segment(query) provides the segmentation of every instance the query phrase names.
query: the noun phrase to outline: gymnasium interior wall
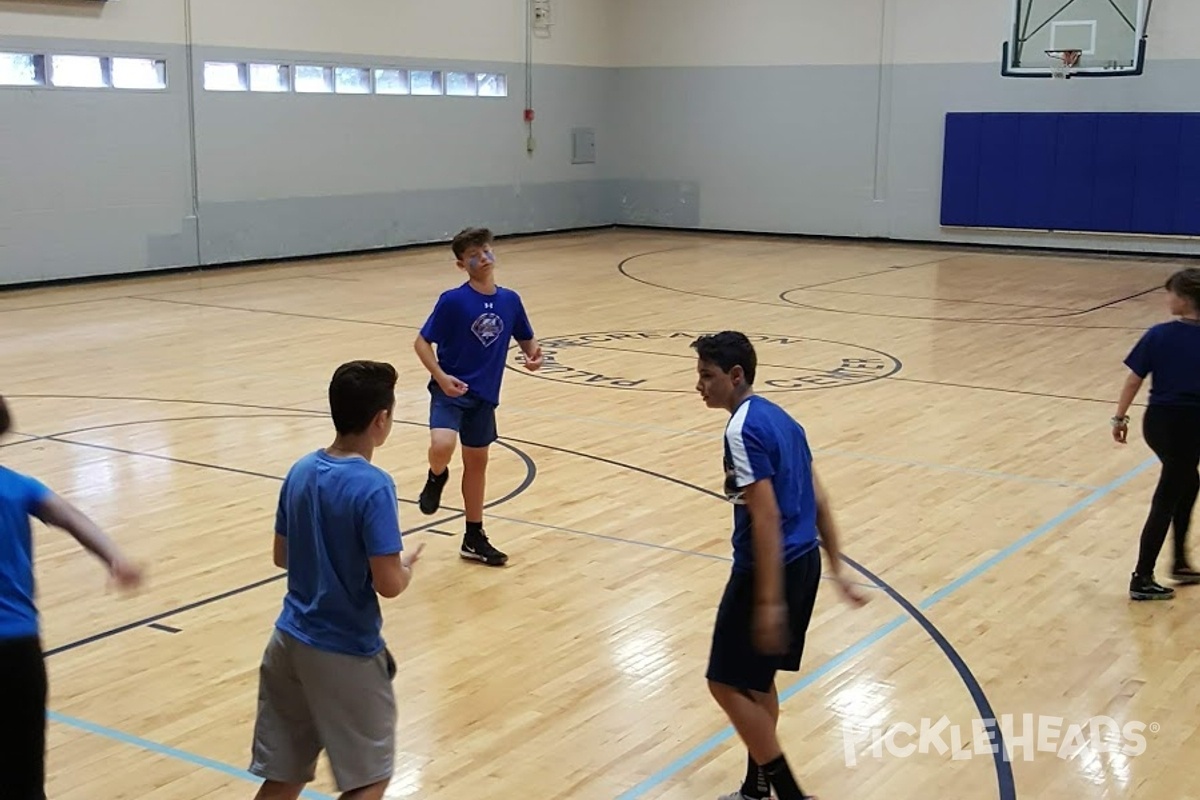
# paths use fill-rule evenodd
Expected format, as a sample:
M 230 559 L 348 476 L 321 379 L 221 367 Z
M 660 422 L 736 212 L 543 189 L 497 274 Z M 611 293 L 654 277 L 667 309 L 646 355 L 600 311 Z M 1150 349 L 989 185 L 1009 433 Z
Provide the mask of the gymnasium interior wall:
M 1002 78 L 1000 74 L 1001 48 L 1012 26 L 1012 2 L 992 0 L 857 0 L 840 3 L 811 0 L 616 0 L 618 63 L 616 150 L 617 175 L 630 183 L 619 205 L 621 223 L 986 244 L 1188 253 L 1200 253 L 1200 243 L 1187 239 L 942 228 L 940 220 L 944 118 L 952 111 L 1194 111 L 1194 94 L 1185 87 L 1200 85 L 1200 43 L 1187 33 L 1200 27 L 1200 5 L 1170 1 L 1153 3 L 1147 68 L 1141 77 L 1059 80 Z
M 557 0 L 550 37 L 531 39 L 534 153 L 527 153 L 525 123 L 525 0 L 457 0 L 438 4 L 411 0 L 253 0 L 42 0 L 16 3 L 0 0 L 0 52 L 152 57 L 167 62 L 167 88 L 151 91 L 49 87 L 0 87 L 0 284 L 358 250 L 445 239 L 467 224 L 487 224 L 506 234 L 611 224 L 615 216 L 605 141 L 614 81 L 606 0 Z M 501 74 L 507 78 L 507 97 L 417 96 L 206 91 L 203 66 L 208 61 L 318 65 Z M 594 163 L 572 163 L 572 130 L 593 129 L 598 144 Z
M 1200 81 L 1200 45 L 1189 34 L 1200 26 L 1200 5 L 1155 2 L 1146 72 L 1140 77 L 1060 81 L 1001 78 L 999 52 L 1011 26 L 1011 3 L 992 0 L 823 0 L 554 0 L 551 36 L 531 39 L 535 150 L 525 152 L 525 0 L 358 0 L 351 4 L 322 0 L 0 0 L 0 52 L 150 57 L 167 61 L 167 87 L 152 91 L 0 86 L 0 284 L 361 250 L 445 239 L 464 224 L 485 223 L 505 234 L 616 224 L 1095 249 L 1196 253 L 1200 244 L 1190 239 L 947 228 L 940 225 L 944 117 L 948 111 L 1173 111 L 1194 107 L 1186 88 Z M 203 64 L 218 61 L 499 73 L 507 77 L 507 97 L 398 96 L 206 91 Z M 595 163 L 572 163 L 572 132 L 581 127 L 595 132 Z

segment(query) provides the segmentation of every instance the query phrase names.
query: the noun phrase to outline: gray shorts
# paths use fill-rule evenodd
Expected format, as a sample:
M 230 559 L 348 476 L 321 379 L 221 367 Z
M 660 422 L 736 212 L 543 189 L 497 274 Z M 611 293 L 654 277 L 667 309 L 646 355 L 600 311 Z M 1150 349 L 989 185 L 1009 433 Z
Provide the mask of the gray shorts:
M 322 748 L 327 752 L 339 792 L 347 792 L 391 778 L 394 766 L 396 706 L 386 650 L 369 659 L 317 650 L 276 629 L 267 645 L 260 669 L 259 693 L 250 772 L 263 779 L 284 783 L 306 783 L 314 780 L 318 756 Z

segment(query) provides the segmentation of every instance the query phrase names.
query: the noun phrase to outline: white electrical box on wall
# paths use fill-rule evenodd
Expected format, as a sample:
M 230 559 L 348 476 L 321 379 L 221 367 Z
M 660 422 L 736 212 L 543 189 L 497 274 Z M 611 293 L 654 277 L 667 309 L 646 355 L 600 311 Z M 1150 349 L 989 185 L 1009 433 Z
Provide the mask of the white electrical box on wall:
M 531 22 L 533 30 L 539 34 L 545 36 L 549 36 L 553 25 L 552 16 L 551 0 L 530 0 L 531 4 Z

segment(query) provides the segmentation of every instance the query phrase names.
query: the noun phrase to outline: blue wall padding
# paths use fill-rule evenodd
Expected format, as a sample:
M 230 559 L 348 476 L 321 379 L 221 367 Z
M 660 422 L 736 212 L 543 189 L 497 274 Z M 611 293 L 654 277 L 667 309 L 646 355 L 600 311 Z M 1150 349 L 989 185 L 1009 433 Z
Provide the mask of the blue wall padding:
M 1200 113 L 1052 113 L 1040 112 L 956 113 L 946 114 L 943 163 L 941 225 L 952 226 L 1172 235 L 1200 235 Z

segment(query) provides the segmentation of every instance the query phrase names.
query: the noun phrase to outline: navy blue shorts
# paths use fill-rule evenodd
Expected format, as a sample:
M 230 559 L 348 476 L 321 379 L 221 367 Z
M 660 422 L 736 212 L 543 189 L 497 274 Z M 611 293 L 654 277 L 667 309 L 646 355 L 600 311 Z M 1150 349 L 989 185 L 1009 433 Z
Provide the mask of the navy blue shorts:
M 789 647 L 785 654 L 774 656 L 761 654 L 753 642 L 754 573 L 745 571 L 735 571 L 731 574 L 717 612 L 706 676 L 708 680 L 743 690 L 769 692 L 778 671 L 799 671 L 807 631 L 814 608 L 821 576 L 821 557 L 819 548 L 815 547 L 786 566 L 784 580 L 784 595 L 788 607 Z
M 497 431 L 494 405 L 470 391 L 461 397 L 453 398 L 447 396 L 435 382 L 430 382 L 429 389 L 431 395 L 430 418 L 430 428 L 450 429 L 458 432 L 460 441 L 464 447 L 479 448 L 487 447 L 497 439 Z

